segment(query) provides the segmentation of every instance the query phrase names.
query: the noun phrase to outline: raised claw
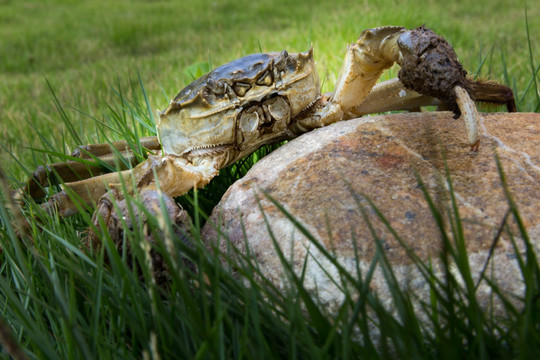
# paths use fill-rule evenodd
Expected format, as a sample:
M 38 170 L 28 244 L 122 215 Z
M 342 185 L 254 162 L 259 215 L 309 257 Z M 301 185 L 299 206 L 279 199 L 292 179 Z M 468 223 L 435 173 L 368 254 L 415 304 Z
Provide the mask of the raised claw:
M 456 118 L 462 114 L 467 127 L 468 139 L 472 150 L 477 151 L 479 146 L 478 123 L 478 113 L 473 101 L 506 104 L 509 111 L 516 111 L 513 94 L 510 88 L 496 83 L 470 80 L 458 59 L 456 53 L 446 40 L 424 26 L 411 30 L 400 27 L 388 26 L 363 31 L 355 43 L 349 45 L 335 90 L 315 113 L 296 121 L 299 131 L 306 131 L 341 120 L 372 113 L 396 110 L 417 110 L 420 106 L 437 105 L 454 112 Z M 398 75 L 399 81 L 392 80 L 376 85 L 381 73 L 395 63 L 399 64 L 401 68 Z
M 397 43 L 401 52 L 398 62 L 401 68 L 397 76 L 405 87 L 421 94 L 437 98 L 450 110 L 459 116 L 460 110 L 456 102 L 454 87 L 459 86 L 470 93 L 470 82 L 466 77 L 467 73 L 460 63 L 454 50 L 446 40 L 429 29 L 424 26 L 405 32 L 399 36 Z
M 472 151 L 478 151 L 479 145 L 479 134 L 478 130 L 479 116 L 474 100 L 506 104 L 509 111 L 516 111 L 513 94 L 511 89 L 503 85 L 488 82 L 476 81 L 467 78 L 467 73 L 460 63 L 454 50 L 446 40 L 429 29 L 423 26 L 416 29 L 405 32 L 399 36 L 397 43 L 401 52 L 398 62 L 401 68 L 398 74 L 400 80 L 406 88 L 438 99 L 448 109 L 454 112 L 456 118 L 462 116 L 467 129 L 469 143 Z

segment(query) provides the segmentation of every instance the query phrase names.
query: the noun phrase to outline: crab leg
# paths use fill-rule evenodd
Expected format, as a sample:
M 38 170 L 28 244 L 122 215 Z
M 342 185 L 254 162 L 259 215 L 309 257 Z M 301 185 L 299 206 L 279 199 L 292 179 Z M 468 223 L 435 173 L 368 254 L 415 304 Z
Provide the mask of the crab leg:
M 214 177 L 219 174 L 219 169 L 223 162 L 222 156 L 203 158 L 197 158 L 190 160 L 176 156 L 166 155 L 164 156 L 151 156 L 133 170 L 133 182 L 128 182 L 128 194 L 133 195 L 137 194 L 146 210 L 156 213 L 162 207 L 159 198 L 163 198 L 163 203 L 167 204 L 165 210 L 171 219 L 175 219 L 175 223 L 187 230 L 186 215 L 175 205 L 171 198 L 184 194 L 193 188 L 202 188 Z M 122 192 L 114 190 L 114 188 L 100 197 L 92 221 L 96 229 L 101 227 L 117 241 L 121 239 L 123 221 L 119 221 L 120 218 L 126 218 L 133 214 L 140 220 L 139 210 L 130 206 L 125 200 Z M 88 238 L 91 244 L 99 244 L 99 234 L 93 230 L 89 234 Z
M 83 205 L 100 208 L 104 202 L 110 203 L 113 199 L 117 201 L 122 200 L 122 192 L 115 190 L 123 185 L 131 195 L 151 190 L 159 190 L 171 197 L 181 196 L 193 188 L 201 188 L 219 173 L 219 165 L 223 162 L 219 157 L 204 159 L 195 159 L 190 162 L 183 158 L 174 156 L 158 156 L 152 155 L 132 170 L 127 170 L 120 172 L 111 173 L 75 182 L 65 183 L 62 191 L 51 196 L 42 206 L 45 211 L 52 212 L 56 211 L 63 217 L 71 216 L 79 212 L 79 208 Z
M 60 216 L 65 217 L 71 216 L 78 213 L 80 208 L 85 206 L 94 207 L 100 198 L 113 186 L 120 183 L 123 178 L 127 179 L 131 173 L 130 169 L 126 171 L 110 173 L 75 182 L 65 183 L 63 190 L 51 196 L 46 202 L 41 205 L 42 209 L 50 213 L 57 211 Z
M 87 162 L 70 161 L 55 163 L 44 166 L 39 166 L 28 181 L 22 191 L 26 194 L 30 195 L 33 199 L 39 199 L 46 196 L 45 188 L 53 184 L 58 184 L 64 182 L 72 182 L 86 179 L 105 174 L 111 170 L 96 164 L 91 164 Z M 126 166 L 120 162 L 117 156 L 111 155 L 100 157 L 100 162 L 121 169 L 126 169 Z M 124 154 L 123 156 L 129 163 L 134 164 L 136 158 L 131 154 Z
M 158 156 L 151 155 L 147 160 L 133 169 L 133 174 L 135 181 L 135 191 L 140 191 L 158 188 L 171 197 L 175 197 L 183 195 L 193 188 L 203 188 L 214 177 L 218 175 L 220 166 L 223 162 L 222 156 L 218 156 L 205 158 L 195 158 L 190 161 L 182 157 L 172 155 Z
M 442 104 L 438 99 L 428 96 L 420 94 L 413 90 L 406 89 L 398 78 L 394 78 L 383 82 L 377 83 L 365 98 L 361 104 L 350 109 L 349 113 L 345 115 L 345 119 L 358 117 L 364 115 L 391 111 L 404 110 L 412 111 L 423 106 L 438 105 Z
M 116 168 L 122 170 L 126 170 L 129 164 L 136 165 L 136 158 L 126 141 L 118 141 L 110 144 L 106 143 L 80 146 L 70 155 L 81 159 L 91 159 L 98 157 L 98 163 L 94 164 L 87 161 L 80 161 L 72 160 L 64 162 L 55 163 L 44 166 L 39 166 L 30 178 L 22 191 L 35 199 L 39 199 L 46 196 L 44 189 L 51 183 L 72 182 L 82 180 L 101 175 L 111 171 L 102 165 L 107 164 L 111 168 Z M 156 137 L 141 138 L 141 146 L 149 150 L 160 150 L 160 145 Z M 119 161 L 118 152 L 126 161 L 126 163 Z
M 413 111 L 424 106 L 438 106 L 438 109 L 445 109 L 441 102 L 436 98 L 420 94 L 413 90 L 407 89 L 397 77 L 383 82 L 377 83 L 366 97 L 361 104 L 351 109 L 344 117 L 347 119 L 369 114 L 401 110 Z M 471 83 L 471 93 L 473 101 L 502 105 L 506 106 L 508 112 L 517 112 L 512 90 L 506 86 L 494 82 L 476 81 Z
M 123 140 L 110 143 L 92 144 L 79 146 L 73 151 L 72 156 L 82 158 L 91 158 L 90 154 L 94 156 L 100 157 L 106 155 L 114 154 L 116 152 L 123 152 L 130 151 L 129 145 L 127 141 Z M 162 148 L 156 136 L 151 137 L 144 137 L 140 139 L 141 146 L 149 150 L 158 150 Z

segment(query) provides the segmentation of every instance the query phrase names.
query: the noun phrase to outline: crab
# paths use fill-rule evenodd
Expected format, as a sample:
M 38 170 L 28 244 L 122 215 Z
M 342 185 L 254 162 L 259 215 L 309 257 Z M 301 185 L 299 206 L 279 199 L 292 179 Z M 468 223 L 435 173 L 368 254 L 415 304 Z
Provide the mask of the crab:
M 317 128 L 366 114 L 398 110 L 413 110 L 426 105 L 437 105 L 453 112 L 455 118 L 461 117 L 466 124 L 468 144 L 473 152 L 479 147 L 478 114 L 474 101 L 505 104 L 510 112 L 516 110 L 512 91 L 506 86 L 491 82 L 473 81 L 468 78 L 453 49 L 444 39 L 425 27 L 410 30 L 395 26 L 386 26 L 363 31 L 358 40 L 347 47 L 345 58 L 334 92 L 321 95 L 319 79 L 313 58 L 313 48 L 303 53 L 274 52 L 248 55 L 217 68 L 193 82 L 179 92 L 166 109 L 159 114 L 156 137 L 141 139 L 142 146 L 155 153 L 132 169 L 105 174 L 101 168 L 90 168 L 81 162 L 71 161 L 38 167 L 22 191 L 37 199 L 45 196 L 45 189 L 54 177 L 64 183 L 64 189 L 52 195 L 41 205 L 45 210 L 69 217 L 78 212 L 77 200 L 96 208 L 92 222 L 105 227 L 111 233 L 118 232 L 128 212 L 124 197 L 126 193 L 140 195 L 146 207 L 154 207 L 165 197 L 165 210 L 180 223 L 185 223 L 185 217 L 171 199 L 182 195 L 194 188 L 202 188 L 218 175 L 219 170 L 252 153 L 263 145 L 291 139 Z M 97 157 L 102 161 L 112 163 L 116 152 L 129 152 L 126 142 L 80 146 L 73 155 L 82 158 Z M 395 63 L 400 65 L 399 78 L 376 84 L 382 72 Z

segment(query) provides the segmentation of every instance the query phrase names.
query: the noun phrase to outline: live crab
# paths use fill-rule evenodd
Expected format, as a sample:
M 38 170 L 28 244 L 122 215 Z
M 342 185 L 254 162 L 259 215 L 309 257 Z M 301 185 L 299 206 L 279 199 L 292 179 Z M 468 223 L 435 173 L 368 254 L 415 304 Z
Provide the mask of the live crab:
M 157 126 L 158 138 L 142 138 L 142 145 L 154 153 L 134 168 L 119 172 L 107 173 L 101 167 L 90 167 L 80 162 L 71 161 L 38 167 L 22 191 L 35 199 L 44 198 L 51 179 L 65 183 L 62 191 L 50 196 L 42 205 L 45 210 L 67 216 L 77 213 L 79 208 L 73 199 L 97 208 L 92 221 L 97 225 L 102 223 L 110 233 L 117 233 L 124 222 L 119 220 L 128 212 L 119 184 L 126 178 L 127 194 L 139 194 L 148 207 L 156 206 L 156 198 L 166 198 L 166 210 L 181 223 L 184 219 L 170 198 L 181 196 L 191 189 L 204 187 L 224 167 L 253 152 L 263 145 L 294 138 L 313 129 L 366 114 L 396 110 L 412 110 L 425 105 L 437 105 L 451 111 L 465 121 L 470 149 L 476 152 L 479 145 L 477 101 L 506 104 L 509 111 L 516 111 L 512 91 L 506 86 L 490 82 L 473 81 L 468 78 L 451 46 L 441 37 L 425 27 L 409 30 L 401 27 L 387 26 L 363 31 L 358 40 L 348 46 L 343 66 L 333 93 L 322 95 L 312 49 L 304 53 L 292 54 L 285 51 L 249 55 L 219 67 L 182 89 L 161 114 Z M 112 163 L 116 152 L 129 152 L 126 142 L 81 146 L 72 155 L 83 158 L 99 157 L 101 161 Z M 376 84 L 382 72 L 396 62 L 401 68 L 397 79 Z

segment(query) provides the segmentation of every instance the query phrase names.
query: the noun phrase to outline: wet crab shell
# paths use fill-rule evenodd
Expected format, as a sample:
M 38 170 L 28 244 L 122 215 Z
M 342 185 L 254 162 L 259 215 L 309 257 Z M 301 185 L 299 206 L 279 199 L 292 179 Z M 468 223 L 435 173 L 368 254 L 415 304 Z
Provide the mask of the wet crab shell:
M 217 68 L 190 84 L 178 93 L 167 109 L 161 113 L 157 129 L 161 144 L 166 154 L 181 156 L 203 149 L 235 149 L 242 153 L 248 148 L 258 147 L 261 139 L 253 137 L 242 137 L 241 133 L 247 127 L 258 126 L 250 123 L 241 127 L 240 122 L 241 113 L 262 104 L 273 98 L 279 98 L 284 100 L 279 103 L 281 107 L 287 107 L 286 125 L 273 128 L 264 134 L 264 140 L 268 141 L 270 137 L 281 137 L 291 119 L 312 104 L 319 96 L 320 87 L 318 77 L 313 60 L 313 52 L 311 48 L 307 53 L 289 54 L 285 51 L 278 53 L 265 53 L 248 55 Z

